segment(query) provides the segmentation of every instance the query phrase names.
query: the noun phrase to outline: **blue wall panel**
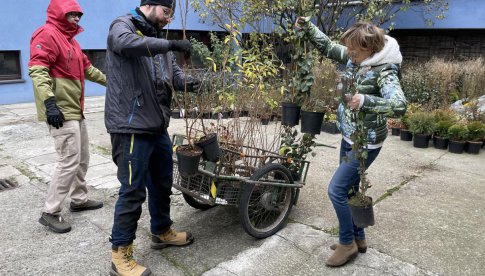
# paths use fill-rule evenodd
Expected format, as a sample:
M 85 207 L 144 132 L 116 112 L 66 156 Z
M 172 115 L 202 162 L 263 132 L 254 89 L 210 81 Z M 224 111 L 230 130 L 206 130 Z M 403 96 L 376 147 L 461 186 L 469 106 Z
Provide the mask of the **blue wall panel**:
M 31 81 L 28 75 L 27 68 L 29 56 L 29 43 L 31 35 L 46 19 L 46 9 L 50 0 L 18 0 L 12 1 L 2 0 L 0 12 L 0 50 L 21 50 L 21 67 L 24 83 L 0 84 L 0 104 L 34 101 L 33 96 Z M 109 26 L 113 19 L 120 15 L 128 12 L 139 4 L 139 0 L 78 0 L 84 11 L 84 15 L 80 23 L 86 31 L 76 37 L 83 49 L 106 49 L 106 38 Z M 435 20 L 435 28 L 449 29 L 464 28 L 476 28 L 485 29 L 485 0 L 450 0 L 450 9 L 446 14 L 446 20 Z M 428 28 L 425 23 L 426 16 L 418 7 L 405 13 L 399 14 L 396 19 L 396 29 L 419 29 Z M 200 23 L 198 16 L 191 10 L 188 17 L 187 29 L 204 31 L 219 30 L 217 26 Z M 104 87 L 86 81 L 86 95 L 103 95 L 105 91 Z M 176 20 L 167 28 L 174 30 L 182 29 L 179 9 L 175 12 Z M 271 28 L 271 24 L 266 22 L 262 24 L 267 28 Z
M 46 11 L 50 0 L 22 0 L 10 1 L 2 0 L 0 12 L 0 50 L 21 50 L 21 70 L 23 83 L 0 84 L 0 104 L 4 104 L 33 101 L 33 93 L 31 81 L 28 75 L 27 67 L 29 58 L 29 45 L 31 34 L 47 20 Z M 140 4 L 140 0 L 77 0 L 85 12 L 79 24 L 86 30 L 82 33 L 75 37 L 83 49 L 106 49 L 106 39 L 110 23 L 118 16 L 129 12 Z M 209 31 L 219 29 L 211 24 L 201 24 L 198 17 L 193 11 L 189 11 L 187 23 L 187 28 L 191 30 Z M 97 84 L 86 81 L 86 95 L 104 95 L 105 88 Z M 178 8 L 175 14 L 176 20 L 166 27 L 170 30 L 181 30 L 182 26 Z
M 399 13 L 395 18 L 396 29 L 429 29 L 425 22 L 425 19 L 433 19 L 434 22 L 433 29 L 485 29 L 485 0 L 449 0 L 449 10 L 445 14 L 445 19 L 439 20 L 434 19 L 431 15 L 426 13 L 420 8 L 414 8 L 404 13 Z

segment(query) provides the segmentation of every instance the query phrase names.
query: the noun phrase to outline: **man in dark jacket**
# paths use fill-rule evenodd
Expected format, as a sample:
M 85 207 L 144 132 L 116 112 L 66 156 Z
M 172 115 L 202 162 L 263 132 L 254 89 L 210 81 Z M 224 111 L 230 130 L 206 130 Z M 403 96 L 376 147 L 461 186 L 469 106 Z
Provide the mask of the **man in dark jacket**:
M 160 30 L 172 20 L 176 0 L 142 0 L 140 6 L 127 15 L 121 16 L 114 20 L 110 27 L 107 44 L 107 88 L 105 108 L 105 124 L 111 136 L 113 161 L 118 167 L 117 175 L 121 185 L 115 208 L 114 221 L 111 237 L 112 247 L 112 258 L 111 275 L 151 275 L 150 270 L 136 263 L 132 258 L 133 246 L 137 225 L 148 190 L 148 207 L 151 218 L 152 248 L 159 249 L 169 246 L 183 246 L 193 242 L 193 236 L 188 232 L 177 232 L 171 228 L 172 222 L 170 218 L 170 200 L 173 170 L 171 141 L 167 132 L 171 111 L 170 106 L 173 91 L 195 91 L 199 82 L 184 74 L 175 62 L 172 51 L 178 51 L 187 55 L 191 53 L 190 41 L 184 40 L 166 40 L 159 37 Z

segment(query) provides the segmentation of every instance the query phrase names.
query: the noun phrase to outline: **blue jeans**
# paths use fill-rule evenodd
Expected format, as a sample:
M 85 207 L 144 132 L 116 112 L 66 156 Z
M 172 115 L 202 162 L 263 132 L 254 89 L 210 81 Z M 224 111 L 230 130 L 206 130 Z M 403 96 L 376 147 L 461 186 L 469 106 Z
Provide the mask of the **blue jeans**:
M 328 194 L 335 210 L 339 221 L 339 242 L 344 245 L 347 245 L 352 243 L 354 239 L 359 240 L 365 239 L 364 229 L 356 227 L 353 222 L 351 212 L 348 203 L 349 192 L 354 186 L 354 191 L 358 191 L 358 189 L 360 178 L 358 171 L 359 162 L 355 157 L 355 152 L 352 150 L 351 145 L 342 138 L 340 152 L 340 164 L 332 178 L 328 188 Z M 366 160 L 366 168 L 368 168 L 376 158 L 380 152 L 381 148 L 368 150 L 368 156 Z M 345 162 L 344 158 L 346 155 L 349 162 Z
M 132 134 L 111 134 L 112 152 L 113 160 L 118 168 L 117 177 L 121 184 L 119 192 L 119 197 L 115 205 L 114 220 L 110 242 L 115 246 L 125 246 L 131 244 L 136 237 L 137 224 L 142 212 L 142 205 L 146 198 L 146 193 L 148 189 L 148 207 L 151 218 L 150 222 L 152 234 L 161 234 L 168 230 L 172 223 L 170 216 L 170 199 L 173 177 L 172 144 L 167 132 L 160 135 Z

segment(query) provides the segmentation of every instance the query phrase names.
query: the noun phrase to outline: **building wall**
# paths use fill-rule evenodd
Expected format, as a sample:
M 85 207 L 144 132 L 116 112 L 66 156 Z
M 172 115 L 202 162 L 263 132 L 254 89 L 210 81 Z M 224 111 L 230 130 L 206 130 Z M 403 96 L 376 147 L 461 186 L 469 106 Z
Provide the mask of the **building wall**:
M 0 51 L 13 50 L 20 51 L 21 82 L 13 83 L 6 83 L 0 80 L 0 104 L 4 104 L 33 101 L 32 85 L 27 70 L 27 66 L 29 58 L 29 42 L 32 33 L 46 21 L 46 10 L 50 0 L 17 0 L 15 1 L 2 1 L 2 7 L 0 11 Z M 450 9 L 446 16 L 445 20 L 435 20 L 435 25 L 431 28 L 426 26 L 425 19 L 429 16 L 417 7 L 405 13 L 399 13 L 396 19 L 396 30 L 475 29 L 476 32 L 485 30 L 485 0 L 450 0 Z M 84 12 L 80 25 L 86 30 L 76 37 L 82 48 L 86 50 L 104 50 L 106 46 L 106 41 L 109 25 L 113 19 L 120 15 L 128 12 L 139 4 L 139 0 L 78 0 Z M 410 49 L 414 46 L 419 46 L 421 52 L 436 40 L 429 38 L 430 33 L 404 33 L 406 47 L 403 43 L 404 48 Z M 191 10 L 188 16 L 187 29 L 197 31 L 218 31 L 217 26 L 200 22 L 198 16 Z M 105 88 L 86 81 L 86 96 L 105 94 Z M 182 30 L 179 10 L 175 12 L 176 20 L 168 28 L 172 30 Z M 457 32 L 457 36 L 462 36 L 466 33 Z M 419 40 L 416 36 L 420 36 Z
M 426 61 L 435 57 L 447 60 L 464 60 L 472 58 L 485 58 L 485 34 L 484 30 L 474 29 L 447 29 L 443 30 L 395 30 L 391 34 L 398 42 L 400 46 L 401 52 L 405 61 Z
M 15 83 L 0 81 L 0 104 L 6 104 L 33 101 L 33 90 L 27 67 L 30 53 L 29 44 L 32 33 L 47 20 L 46 11 L 50 0 L 25 0 L 7 1 L 1 1 L 0 18 L 0 51 L 13 50 L 20 50 L 21 81 Z M 80 25 L 86 30 L 75 38 L 84 50 L 106 49 L 106 39 L 110 23 L 118 16 L 129 12 L 140 4 L 139 0 L 78 0 L 84 12 Z M 199 22 L 198 16 L 191 11 L 188 16 L 187 29 L 198 31 L 220 30 L 216 26 Z M 86 88 L 85 92 L 87 96 L 98 95 L 104 95 L 105 87 L 86 81 Z M 182 30 L 180 16 L 177 9 L 175 14 L 176 20 L 166 27 L 170 30 Z
M 413 9 L 406 13 L 398 14 L 395 21 L 396 29 L 390 34 L 398 40 L 405 61 L 425 61 L 435 57 L 442 58 L 450 60 L 455 59 L 459 60 L 482 57 L 485 58 L 485 0 L 451 0 L 449 10 L 445 15 L 445 20 L 433 20 L 434 24 L 432 28 L 426 25 L 425 19 L 433 19 L 421 9 Z
M 421 8 L 413 8 L 406 12 L 398 14 L 394 20 L 396 29 L 474 29 L 485 29 L 485 0 L 448 0 L 449 4 L 449 11 L 445 13 L 445 20 L 437 20 L 428 14 Z M 433 19 L 434 25 L 430 27 L 426 25 L 426 19 Z

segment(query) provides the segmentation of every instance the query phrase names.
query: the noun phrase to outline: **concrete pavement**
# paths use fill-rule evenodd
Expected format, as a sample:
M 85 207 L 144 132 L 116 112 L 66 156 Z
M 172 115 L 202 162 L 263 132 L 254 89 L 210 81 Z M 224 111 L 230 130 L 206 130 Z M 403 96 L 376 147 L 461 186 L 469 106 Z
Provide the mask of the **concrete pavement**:
M 287 227 L 271 237 L 263 240 L 256 240 L 245 233 L 240 225 L 237 208 L 221 206 L 205 211 L 196 210 L 187 205 L 179 193 L 172 195 L 172 216 L 176 229 L 188 229 L 195 235 L 195 243 L 187 247 L 154 251 L 149 248 L 149 217 L 145 203 L 137 234 L 135 256 L 139 262 L 151 268 L 155 275 L 428 275 L 485 275 L 485 240 L 482 230 L 485 226 L 485 151 L 478 155 L 454 154 L 432 148 L 424 149 L 413 148 L 412 143 L 400 141 L 398 137 L 389 136 L 378 158 L 368 172 L 373 185 L 369 193 L 375 199 L 382 199 L 375 207 L 376 225 L 366 230 L 370 250 L 342 268 L 327 268 L 323 262 L 331 253 L 329 246 L 336 241 L 337 219 L 326 193 L 327 185 L 338 163 L 338 150 L 324 147 L 316 148 L 317 156 L 310 158 L 311 163 L 306 185 L 301 191 L 298 205 L 294 206 Z M 47 186 L 55 166 L 55 152 L 52 138 L 48 134 L 45 123 L 36 122 L 34 103 L 0 106 L 0 178 L 17 183 L 17 188 L 0 192 L 0 253 L 0 275 L 107 275 L 110 263 L 110 244 L 108 240 L 119 185 L 116 179 L 116 169 L 110 158 L 110 141 L 103 122 L 104 97 L 89 97 L 86 101 L 86 116 L 90 140 L 91 160 L 87 178 L 91 197 L 103 201 L 106 207 L 98 210 L 71 214 L 66 207 L 62 214 L 72 223 L 73 230 L 66 234 L 54 234 L 37 222 L 43 207 Z M 340 136 L 321 133 L 317 142 L 339 146 Z M 169 133 L 183 133 L 183 120 L 172 120 Z

